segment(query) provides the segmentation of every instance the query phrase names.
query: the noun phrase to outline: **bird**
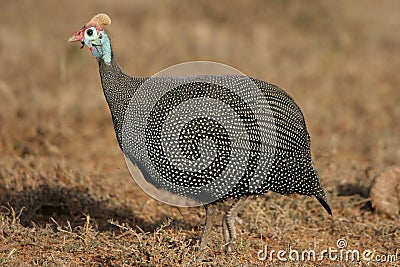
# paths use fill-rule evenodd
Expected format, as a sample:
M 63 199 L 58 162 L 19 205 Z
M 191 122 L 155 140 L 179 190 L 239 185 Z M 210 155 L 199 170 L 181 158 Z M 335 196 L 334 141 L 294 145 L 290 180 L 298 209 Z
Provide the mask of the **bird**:
M 102 88 L 110 111 L 115 132 L 118 143 L 125 156 L 141 171 L 146 181 L 156 188 L 189 198 L 204 206 L 206 213 L 204 224 L 198 247 L 205 248 L 207 244 L 215 218 L 217 207 L 220 203 L 231 203 L 222 220 L 222 226 L 226 252 L 230 250 L 236 238 L 235 223 L 246 199 L 250 196 L 258 196 L 270 191 L 284 195 L 295 194 L 314 196 L 328 213 L 332 213 L 311 156 L 310 138 L 302 112 L 291 96 L 276 85 L 242 75 L 222 74 L 201 74 L 192 76 L 154 77 L 135 77 L 125 74 L 114 57 L 110 39 L 105 29 L 112 22 L 107 14 L 101 13 L 94 16 L 81 28 L 73 33 L 68 41 L 82 43 L 81 49 L 86 45 L 98 63 Z

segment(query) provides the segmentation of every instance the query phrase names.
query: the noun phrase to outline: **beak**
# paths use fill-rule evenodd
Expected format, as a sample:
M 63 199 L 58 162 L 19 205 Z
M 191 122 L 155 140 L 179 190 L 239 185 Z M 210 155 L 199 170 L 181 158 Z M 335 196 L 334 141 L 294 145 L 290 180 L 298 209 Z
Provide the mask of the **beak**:
M 83 29 L 76 31 L 68 40 L 69 42 L 80 41 L 78 42 L 83 42 L 84 38 L 84 30 Z

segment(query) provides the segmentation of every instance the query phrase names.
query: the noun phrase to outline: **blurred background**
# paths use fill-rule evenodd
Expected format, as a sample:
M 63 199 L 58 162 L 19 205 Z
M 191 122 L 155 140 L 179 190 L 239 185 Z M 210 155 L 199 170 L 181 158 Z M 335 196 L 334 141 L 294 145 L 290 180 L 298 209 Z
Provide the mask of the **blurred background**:
M 98 1 L 82 1 L 73 4 L 69 1 L 13 1 L 1 0 L 0 33 L 0 169 L 1 189 L 20 188 L 27 184 L 36 184 L 54 182 L 68 184 L 76 183 L 83 186 L 113 183 L 119 174 L 127 180 L 124 162 L 115 139 L 109 112 L 102 93 L 96 62 L 87 49 L 79 49 L 80 44 L 67 43 L 67 38 L 84 24 L 96 13 L 107 12 L 114 22 L 107 29 L 112 38 L 114 55 L 127 74 L 138 76 L 150 76 L 169 66 L 187 61 L 204 60 L 220 62 L 236 68 L 246 74 L 275 84 L 286 90 L 296 101 L 304 113 L 311 136 L 313 155 L 325 183 L 334 186 L 356 175 L 359 180 L 370 178 L 348 172 L 358 166 L 365 170 L 378 172 L 385 167 L 399 162 L 400 98 L 400 59 L 397 55 L 400 47 L 400 36 L 396 33 L 400 26 L 400 1 L 292 1 L 288 0 L 254 1 L 146 1 L 142 0 Z M 103 177 L 101 181 L 92 178 Z
M 400 15 L 400 1 L 390 0 L 335 1 L 293 0 L 212 1 L 208 0 L 184 1 L 129 0 L 107 1 L 0 0 L 0 202 L 3 206 L 8 200 L 16 208 L 26 207 L 22 221 L 49 222 L 49 215 L 60 222 L 82 217 L 81 209 L 104 220 L 96 223 L 107 224 L 107 218 L 119 214 L 121 218 L 131 218 L 143 228 L 163 219 L 161 214 L 180 217 L 176 210 L 154 201 L 138 188 L 130 177 L 116 140 L 109 111 L 102 92 L 96 60 L 91 56 L 87 48 L 80 50 L 80 44 L 66 42 L 72 33 L 83 26 L 93 15 L 102 12 L 109 14 L 113 23 L 106 28 L 111 37 L 115 58 L 127 74 L 138 76 L 150 76 L 169 66 L 189 61 L 202 60 L 220 62 L 231 66 L 250 76 L 278 85 L 292 96 L 303 111 L 311 137 L 312 154 L 336 216 L 346 218 L 371 211 L 359 208 L 368 200 L 368 191 L 372 178 L 388 167 L 399 163 L 400 155 L 400 55 Z M 86 201 L 88 194 L 129 207 L 136 215 L 124 215 L 121 210 L 107 211 Z M 371 236 L 360 238 L 367 231 L 362 227 L 352 231 L 350 227 L 355 224 L 349 222 L 346 226 L 340 225 L 341 235 L 353 234 L 353 240 L 367 243 Z M 56 187 L 75 188 L 79 194 L 75 199 Z M 351 205 L 345 197 L 353 195 L 361 196 Z M 293 224 L 283 221 L 280 230 Z M 50 186 L 35 190 L 40 185 Z M 195 216 L 196 225 L 201 219 Z

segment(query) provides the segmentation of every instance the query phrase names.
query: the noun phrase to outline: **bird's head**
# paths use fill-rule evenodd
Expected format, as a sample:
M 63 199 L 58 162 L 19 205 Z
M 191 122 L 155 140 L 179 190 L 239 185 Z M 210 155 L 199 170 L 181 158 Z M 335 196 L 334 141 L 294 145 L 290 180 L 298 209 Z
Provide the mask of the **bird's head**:
M 111 24 L 111 20 L 109 16 L 105 14 L 97 14 L 87 23 L 79 30 L 72 34 L 68 41 L 73 42 L 79 42 L 82 44 L 81 49 L 85 45 L 89 48 L 94 57 L 98 59 L 102 59 L 106 62 L 111 60 L 111 52 L 110 41 L 107 34 L 104 29 L 104 26 Z

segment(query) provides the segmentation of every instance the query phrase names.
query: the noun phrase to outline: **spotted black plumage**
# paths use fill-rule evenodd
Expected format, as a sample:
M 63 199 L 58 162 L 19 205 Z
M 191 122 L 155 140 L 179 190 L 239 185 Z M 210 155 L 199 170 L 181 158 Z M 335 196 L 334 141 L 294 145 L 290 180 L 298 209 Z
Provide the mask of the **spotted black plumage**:
M 188 100 L 205 96 L 222 101 L 231 106 L 234 111 L 240 114 L 240 118 L 244 121 L 251 139 L 256 141 L 252 143 L 252 147 L 244 147 L 242 151 L 250 153 L 247 171 L 237 185 L 230 191 L 224 193 L 221 199 L 232 197 L 237 198 L 247 194 L 262 194 L 269 190 L 284 194 L 297 193 L 307 195 L 315 195 L 323 204 L 326 199 L 315 169 L 312 163 L 309 144 L 310 140 L 302 113 L 291 97 L 278 87 L 256 79 L 251 79 L 264 93 L 271 113 L 265 113 L 273 116 L 275 127 L 268 130 L 276 130 L 276 148 L 270 159 L 272 161 L 270 170 L 260 170 L 256 173 L 257 160 L 260 152 L 257 148 L 260 134 L 270 138 L 271 135 L 260 130 L 250 108 L 246 104 L 240 97 L 231 92 L 226 88 L 219 88 L 201 83 L 186 83 L 169 91 L 160 99 L 152 110 L 146 126 L 146 146 L 153 162 L 164 178 L 181 185 L 194 187 L 203 185 L 209 182 L 222 171 L 218 167 L 225 168 L 230 154 L 230 140 L 227 133 L 217 121 L 205 118 L 197 118 L 189 123 L 182 131 L 177 141 L 183 155 L 190 159 L 195 159 L 199 157 L 198 141 L 207 137 L 212 138 L 219 143 L 220 156 L 201 173 L 191 172 L 185 175 L 172 166 L 163 152 L 160 136 L 160 132 L 166 117 L 177 105 Z M 111 66 L 99 60 L 100 71 L 104 93 L 110 108 L 118 141 L 122 148 L 122 125 L 127 107 L 136 90 L 148 79 L 144 78 L 134 78 L 124 74 L 113 58 Z M 254 188 L 248 183 L 249 177 L 258 176 L 262 181 L 258 187 Z M 202 132 L 203 135 L 190 133 L 194 131 Z M 153 78 L 162 83 L 163 78 Z M 136 144 L 130 144 L 133 148 Z

